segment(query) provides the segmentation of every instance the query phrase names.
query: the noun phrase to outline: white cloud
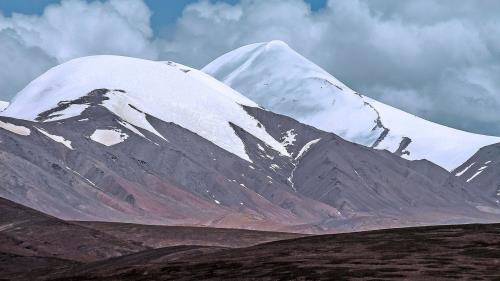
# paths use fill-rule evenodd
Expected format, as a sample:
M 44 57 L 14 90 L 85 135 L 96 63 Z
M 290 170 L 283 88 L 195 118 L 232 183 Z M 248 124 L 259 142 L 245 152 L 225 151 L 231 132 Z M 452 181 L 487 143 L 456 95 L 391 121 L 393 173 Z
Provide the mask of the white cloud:
M 40 49 L 36 47 L 28 47 L 23 44 L 21 38 L 12 30 L 8 29 L 0 30 L 0 101 L 4 98 L 7 99 L 21 87 L 29 83 L 33 77 L 36 77 L 53 65 L 57 63 L 55 59 L 49 56 Z
M 115 54 L 154 59 L 173 60 L 199 68 L 222 54 L 245 44 L 280 39 L 358 91 L 429 119 L 463 129 L 500 135 L 500 125 L 496 121 L 500 107 L 500 20 L 498 16 L 500 1 L 452 0 L 329 0 L 326 8 L 314 11 L 302 0 L 241 0 L 236 6 L 217 1 L 201 0 L 187 7 L 176 23 L 168 28 L 168 33 L 160 37 L 152 35 L 150 23 L 151 12 L 142 0 L 113 0 L 99 1 L 63 0 L 61 4 L 49 6 L 41 16 L 15 15 L 11 17 L 0 17 L 0 62 L 11 70 L 0 70 L 0 99 L 10 97 L 30 80 L 50 66 L 75 57 L 97 54 Z
M 41 16 L 16 14 L 11 17 L 0 16 L 0 60 L 2 67 L 0 71 L 0 88 L 2 88 L 0 99 L 8 99 L 34 78 L 50 67 L 73 58 L 89 55 L 104 54 L 115 54 L 155 59 L 159 56 L 152 41 L 152 31 L 150 25 L 150 9 L 140 0 L 112 0 L 104 2 L 97 1 L 91 2 L 76 0 L 64 0 L 59 4 L 51 5 L 46 8 Z
M 500 10 L 500 2 L 492 0 L 479 3 L 472 0 L 455 1 L 447 0 L 413 0 L 409 1 L 389 0 L 374 1 L 364 0 L 330 0 L 325 9 L 314 12 L 301 0 L 243 0 L 237 5 L 215 3 L 205 0 L 189 6 L 174 28 L 173 39 L 166 43 L 166 55 L 199 68 L 219 55 L 245 44 L 280 39 L 285 41 L 296 50 L 321 66 L 358 91 L 429 119 L 463 129 L 500 135 L 500 124 L 493 123 L 500 108 L 500 91 L 498 87 L 500 60 L 500 19 L 492 10 Z

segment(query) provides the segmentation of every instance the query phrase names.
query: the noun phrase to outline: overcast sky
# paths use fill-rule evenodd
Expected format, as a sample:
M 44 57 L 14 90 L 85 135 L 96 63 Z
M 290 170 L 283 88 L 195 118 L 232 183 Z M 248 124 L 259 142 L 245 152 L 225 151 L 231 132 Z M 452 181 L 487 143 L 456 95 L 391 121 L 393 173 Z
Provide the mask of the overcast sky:
M 222 54 L 245 44 L 280 39 L 359 92 L 430 120 L 461 129 L 480 133 L 500 135 L 500 1 L 494 0 L 309 0 L 243 0 L 211 1 L 181 0 L 171 1 L 149 0 L 120 0 L 98 1 L 70 0 L 2 0 L 0 6 L 0 99 L 8 100 L 34 78 L 52 66 L 76 57 L 97 54 L 117 54 L 152 59 L 171 60 L 200 68 Z

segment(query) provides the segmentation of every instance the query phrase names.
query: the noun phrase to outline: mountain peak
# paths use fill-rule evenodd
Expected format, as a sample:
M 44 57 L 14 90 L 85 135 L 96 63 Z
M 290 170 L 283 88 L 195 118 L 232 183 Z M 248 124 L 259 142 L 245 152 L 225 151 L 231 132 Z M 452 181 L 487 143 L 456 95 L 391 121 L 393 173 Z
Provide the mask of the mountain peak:
M 296 52 L 280 40 L 244 46 L 221 56 L 206 66 L 202 70 L 268 109 L 294 118 L 303 123 L 337 134 L 350 141 L 375 148 L 388 150 L 411 160 L 427 159 L 449 170 L 454 169 L 466 160 L 480 148 L 487 145 L 500 142 L 500 138 L 480 135 L 449 128 L 420 118 L 359 94 L 351 89 L 320 67 Z
M 273 40 L 266 43 L 264 43 L 267 49 L 272 48 L 286 50 L 291 50 L 293 51 L 293 49 L 291 49 L 287 43 L 281 40 Z

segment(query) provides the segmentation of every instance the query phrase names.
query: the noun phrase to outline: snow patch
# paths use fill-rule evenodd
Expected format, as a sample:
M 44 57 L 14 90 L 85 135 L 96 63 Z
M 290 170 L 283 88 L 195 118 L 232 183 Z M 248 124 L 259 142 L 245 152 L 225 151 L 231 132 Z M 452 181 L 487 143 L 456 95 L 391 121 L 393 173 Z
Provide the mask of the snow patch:
M 276 164 L 271 164 L 270 167 L 272 170 L 276 172 L 278 168 L 279 170 L 280 168 L 281 167 Z
M 0 121 L 0 128 L 11 132 L 16 134 L 24 136 L 28 136 L 31 134 L 31 130 L 29 128 L 22 126 L 15 125 L 10 123 L 5 123 L 7 122 Z
M 465 182 L 469 182 L 472 181 L 472 180 L 483 172 L 483 170 L 478 170 L 473 176 L 466 180 L 468 181 Z
M 459 177 L 461 176 L 472 167 L 475 163 L 474 161 L 473 163 L 472 163 L 463 170 L 462 171 L 455 174 L 455 176 Z
M 293 144 L 296 140 L 296 136 L 298 136 L 294 133 L 294 129 L 292 129 L 287 131 L 285 136 L 282 138 L 282 142 L 281 142 L 283 146 L 287 147 L 288 146 L 292 146 Z
M 476 206 L 477 209 L 483 212 L 485 212 L 493 214 L 500 214 L 500 209 L 495 208 L 487 206 Z
M 311 146 L 315 144 L 321 140 L 320 138 L 313 140 L 305 144 L 299 152 L 297 156 L 295 158 L 296 160 L 301 158 L 303 154 L 304 154 L 309 150 Z
M 112 146 L 122 142 L 126 140 L 129 136 L 125 133 L 124 133 L 119 129 L 115 129 L 107 130 L 97 129 L 90 137 L 90 139 L 94 141 L 102 144 L 106 146 Z
M 106 94 L 109 99 L 104 101 L 103 104 L 106 108 L 126 122 L 133 125 L 144 129 L 156 135 L 166 141 L 167 141 L 147 120 L 144 112 L 132 105 L 133 100 L 130 99 L 128 95 L 118 91 L 112 91 Z
M 55 135 L 49 133 L 45 130 L 37 127 L 35 127 L 38 131 L 50 139 L 63 145 L 72 150 L 73 150 L 73 148 L 71 144 L 72 142 L 68 140 L 67 141 L 64 137 Z
M 89 107 L 89 105 L 83 104 L 71 104 L 66 108 L 60 111 L 55 112 L 51 113 L 48 117 L 44 122 L 51 121 L 57 121 L 62 120 L 81 115 L 81 113 Z

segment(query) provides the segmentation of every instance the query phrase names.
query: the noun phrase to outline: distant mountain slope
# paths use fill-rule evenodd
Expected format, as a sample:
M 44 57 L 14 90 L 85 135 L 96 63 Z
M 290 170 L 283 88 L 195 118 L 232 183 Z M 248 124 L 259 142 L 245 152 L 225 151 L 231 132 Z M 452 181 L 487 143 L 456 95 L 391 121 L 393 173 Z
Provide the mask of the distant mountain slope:
M 124 240 L 133 241 L 137 244 L 153 248 L 157 248 L 188 245 L 208 246 L 237 248 L 250 246 L 262 243 L 280 240 L 302 237 L 307 235 L 294 233 L 258 231 L 238 229 L 199 227 L 173 226 L 151 225 L 132 224 L 124 223 L 92 222 L 84 221 L 74 223 L 103 232 Z
M 265 110 L 220 82 L 196 70 L 170 62 L 155 62 L 123 57 L 99 56 L 74 60 L 50 70 L 35 80 L 16 96 L 7 110 L 0 114 L 0 196 L 64 219 L 148 224 L 206 226 L 311 233 L 336 232 L 402 226 L 499 221 L 500 214 L 479 210 L 478 205 L 497 209 L 496 205 L 466 190 L 462 182 L 442 168 L 428 161 L 409 161 L 386 151 L 376 150 L 346 141 L 336 135 L 301 123 L 291 118 Z
M 259 43 L 241 47 L 218 58 L 206 66 L 202 70 L 228 85 L 269 110 L 295 118 L 299 121 L 339 135 L 347 140 L 378 149 L 386 149 L 411 160 L 427 159 L 449 170 L 458 167 L 480 148 L 500 141 L 499 137 L 483 136 L 454 129 L 427 121 L 364 96 L 352 90 L 327 72 L 297 53 L 280 40 L 266 43 Z

